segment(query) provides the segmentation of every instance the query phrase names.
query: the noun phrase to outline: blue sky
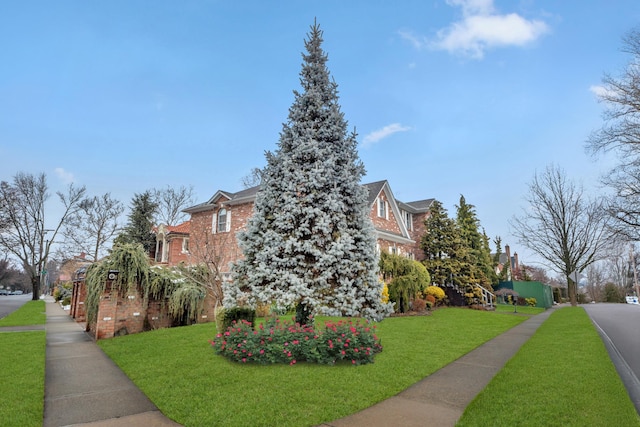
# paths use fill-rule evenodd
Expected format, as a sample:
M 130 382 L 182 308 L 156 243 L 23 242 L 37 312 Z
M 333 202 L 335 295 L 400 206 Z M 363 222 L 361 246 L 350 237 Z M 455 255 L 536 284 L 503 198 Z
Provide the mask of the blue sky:
M 594 194 L 600 192 L 597 178 L 611 166 L 611 160 L 586 156 L 583 143 L 591 131 L 602 125 L 602 108 L 595 95 L 604 73 L 618 74 L 630 58 L 621 52 L 621 37 L 640 22 L 640 2 L 633 0 L 552 1 L 548 0 L 316 1 L 49 1 L 0 2 L 0 180 L 10 180 L 16 172 L 47 173 L 52 191 L 63 189 L 71 180 L 96 195 L 108 192 L 128 205 L 133 194 L 151 188 L 194 186 L 198 203 L 207 200 L 216 190 L 239 191 L 242 177 L 265 164 L 264 150 L 274 150 L 298 85 L 304 38 L 315 18 L 323 29 L 329 69 L 338 84 L 344 116 L 359 135 L 361 157 L 367 169 L 366 182 L 388 179 L 397 199 L 404 201 L 437 198 L 453 216 L 461 193 L 473 205 L 490 238 L 497 236 L 521 254 L 528 254 L 510 234 L 508 219 L 521 211 L 528 181 L 552 162 L 564 168 L 570 178 L 582 183 Z

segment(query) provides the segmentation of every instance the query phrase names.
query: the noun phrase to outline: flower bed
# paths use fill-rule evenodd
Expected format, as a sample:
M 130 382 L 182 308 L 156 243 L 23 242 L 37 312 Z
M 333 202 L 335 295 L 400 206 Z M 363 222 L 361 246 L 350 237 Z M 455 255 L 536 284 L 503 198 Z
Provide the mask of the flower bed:
M 317 330 L 312 326 L 278 320 L 259 325 L 255 330 L 248 321 L 236 322 L 223 333 L 217 334 L 215 340 L 210 342 L 215 352 L 235 362 L 264 364 L 285 363 L 292 365 L 303 361 L 322 364 L 334 364 L 341 361 L 349 362 L 354 365 L 373 363 L 374 355 L 382 351 L 382 346 L 375 332 L 375 325 L 371 326 L 367 321 L 352 321 L 326 322 L 323 330 Z

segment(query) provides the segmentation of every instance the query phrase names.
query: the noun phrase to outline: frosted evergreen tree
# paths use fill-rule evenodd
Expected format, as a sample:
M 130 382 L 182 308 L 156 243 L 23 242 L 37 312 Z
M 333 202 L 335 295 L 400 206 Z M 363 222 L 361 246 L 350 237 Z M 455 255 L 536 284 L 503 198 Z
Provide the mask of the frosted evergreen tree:
M 314 23 L 305 43 L 306 50 L 300 75 L 302 92 L 294 91 L 295 99 L 281 133 L 276 153 L 266 153 L 267 165 L 262 176 L 261 190 L 257 195 L 253 215 L 248 222 L 246 230 L 237 236 L 245 258 L 234 265 L 234 282 L 225 286 L 225 307 L 233 306 L 243 300 L 252 305 L 258 303 L 275 304 L 278 308 L 297 307 L 315 314 L 358 316 L 379 320 L 392 311 L 392 306 L 381 302 L 382 284 L 378 281 L 375 233 L 369 214 L 367 189 L 360 184 L 365 171 L 357 153 L 356 134 L 347 131 L 347 123 L 339 107 L 337 85 L 331 78 L 326 64 L 327 56 L 321 47 L 323 32 Z

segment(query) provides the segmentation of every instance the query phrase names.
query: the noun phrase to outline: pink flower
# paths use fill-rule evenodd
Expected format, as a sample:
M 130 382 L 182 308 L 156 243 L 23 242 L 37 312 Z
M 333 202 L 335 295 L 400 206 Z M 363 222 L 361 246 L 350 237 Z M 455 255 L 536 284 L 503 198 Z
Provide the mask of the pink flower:
M 261 349 L 260 352 L 261 355 L 264 354 L 264 349 Z
M 352 360 L 352 364 L 356 364 L 356 360 Z
M 242 362 L 245 363 L 246 363 L 246 358 L 242 358 Z

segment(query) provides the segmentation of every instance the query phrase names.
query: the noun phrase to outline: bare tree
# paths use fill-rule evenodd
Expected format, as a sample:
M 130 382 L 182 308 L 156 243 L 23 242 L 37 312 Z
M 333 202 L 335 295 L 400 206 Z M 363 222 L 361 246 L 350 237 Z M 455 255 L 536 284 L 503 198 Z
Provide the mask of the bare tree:
M 45 214 L 45 205 L 50 196 L 45 174 L 34 175 L 20 172 L 14 178 L 13 183 L 0 182 L 0 223 L 9 224 L 0 231 L 0 248 L 13 255 L 18 259 L 29 276 L 33 287 L 33 300 L 39 300 L 41 277 L 53 243 L 61 228 L 75 212 L 84 196 L 85 187 L 75 188 L 73 184 L 69 185 L 67 193 L 56 192 L 64 208 L 62 214 L 50 230 L 46 228 L 48 219 Z
M 598 94 L 600 101 L 607 105 L 603 115 L 604 123 L 602 127 L 591 134 L 587 141 L 587 149 L 594 154 L 610 152 L 617 154 L 618 161 L 615 167 L 602 178 L 603 183 L 613 189 L 613 195 L 607 200 L 607 211 L 617 220 L 612 223 L 618 233 L 635 240 L 640 240 L 640 128 L 638 124 L 640 120 L 640 28 L 628 33 L 623 39 L 622 51 L 632 56 L 631 60 L 621 75 L 617 78 L 605 73 Z
M 11 261 L 5 255 L 5 258 L 0 260 L 0 289 L 6 289 L 13 288 L 13 290 L 17 289 L 22 287 L 24 280 L 24 273 L 16 268 L 14 266 Z
M 120 229 L 119 219 L 124 210 L 124 205 L 119 201 L 111 198 L 110 192 L 103 195 L 84 199 L 78 205 L 78 209 L 70 216 L 63 230 L 63 234 L 65 238 L 64 248 L 67 255 L 87 254 L 87 260 L 95 262 L 104 256 L 108 245 Z
M 242 177 L 241 182 L 242 186 L 246 189 L 254 187 L 260 185 L 262 181 L 263 170 L 254 166 L 246 176 Z
M 601 258 L 607 243 L 607 232 L 608 216 L 598 202 L 590 201 L 585 198 L 583 189 L 568 180 L 563 170 L 553 166 L 548 166 L 544 173 L 535 176 L 529 187 L 527 198 L 528 206 L 524 208 L 522 216 L 513 218 L 511 222 L 515 235 L 520 242 L 547 261 L 554 270 L 564 275 L 567 281 L 569 296 L 572 305 L 577 305 L 577 284 L 570 276 L 575 272 L 580 273 L 591 264 Z
M 232 238 L 230 233 L 213 233 L 205 227 L 192 227 L 189 239 L 189 265 L 182 265 L 178 266 L 184 275 L 204 288 L 209 296 L 214 300 L 214 315 L 216 315 L 217 307 L 221 304 L 223 296 L 222 282 L 230 278 L 225 276 L 230 272 L 230 263 L 239 256 L 237 246 L 228 244 Z
M 587 268 L 586 271 L 587 280 L 586 291 L 589 297 L 593 301 L 604 301 L 604 286 L 607 280 L 605 269 L 601 263 L 594 263 Z
M 187 220 L 189 216 L 182 211 L 195 203 L 195 199 L 192 186 L 188 187 L 182 186 L 177 189 L 168 186 L 166 189 L 159 190 L 157 189 L 152 190 L 153 198 L 155 202 L 158 206 L 155 220 L 156 224 L 176 225 Z

